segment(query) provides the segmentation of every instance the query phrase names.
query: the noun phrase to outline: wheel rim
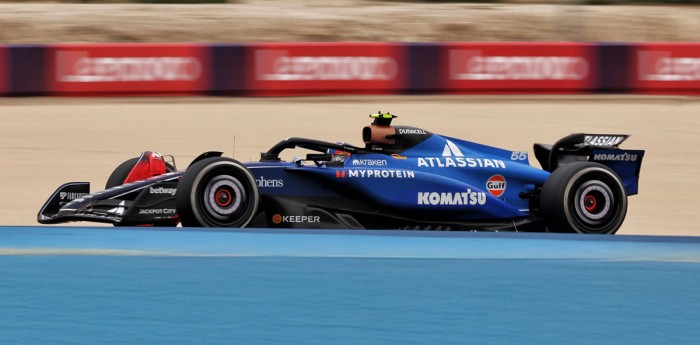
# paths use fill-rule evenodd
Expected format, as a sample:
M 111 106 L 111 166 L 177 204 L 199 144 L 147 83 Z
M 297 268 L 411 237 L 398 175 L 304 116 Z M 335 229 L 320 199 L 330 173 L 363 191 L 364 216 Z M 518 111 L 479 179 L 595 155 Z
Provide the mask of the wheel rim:
M 610 220 L 614 213 L 615 197 L 613 192 L 608 185 L 598 180 L 590 180 L 580 185 L 576 190 L 573 200 L 575 213 L 578 219 L 587 226 L 597 227 L 605 224 Z
M 244 211 L 245 207 L 244 202 L 247 194 L 241 182 L 233 176 L 221 175 L 212 178 L 204 188 L 204 192 L 202 197 L 204 206 L 208 214 L 217 219 L 224 221 L 228 220 Z

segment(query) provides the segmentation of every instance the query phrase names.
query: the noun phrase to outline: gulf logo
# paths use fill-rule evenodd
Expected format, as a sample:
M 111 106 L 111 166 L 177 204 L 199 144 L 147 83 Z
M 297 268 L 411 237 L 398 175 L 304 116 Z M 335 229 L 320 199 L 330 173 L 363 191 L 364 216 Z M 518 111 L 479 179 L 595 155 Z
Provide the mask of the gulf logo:
M 496 197 L 501 197 L 504 193 L 506 189 L 506 179 L 501 175 L 493 175 L 487 180 L 486 184 L 486 188 L 488 192 L 492 195 Z

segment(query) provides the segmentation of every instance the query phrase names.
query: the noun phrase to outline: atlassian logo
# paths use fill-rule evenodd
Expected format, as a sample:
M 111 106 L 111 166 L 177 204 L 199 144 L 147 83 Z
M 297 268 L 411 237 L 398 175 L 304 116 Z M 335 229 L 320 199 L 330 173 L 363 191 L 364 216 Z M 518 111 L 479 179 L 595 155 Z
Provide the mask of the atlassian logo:
M 602 146 L 615 146 L 619 144 L 625 140 L 625 136 L 609 136 L 589 135 L 585 135 L 584 138 L 584 143 L 589 145 Z
M 415 174 L 413 171 L 403 170 L 378 170 L 356 169 L 349 170 L 336 170 L 336 178 L 346 178 L 346 176 L 353 178 L 415 178 Z
M 381 56 L 289 56 L 289 52 L 285 50 L 259 50 L 255 52 L 256 78 L 262 80 L 296 81 L 325 80 L 339 80 L 343 81 L 360 80 L 369 80 L 386 81 L 395 79 L 398 74 L 399 68 L 397 61 L 393 57 Z
M 202 63 L 197 57 L 183 56 L 149 57 L 91 57 L 87 51 L 58 51 L 56 55 L 56 79 L 61 82 L 142 82 L 165 81 L 191 81 L 199 79 L 202 73 Z
M 473 192 L 470 188 L 465 192 L 458 193 L 444 192 L 440 193 L 436 192 L 418 192 L 418 205 L 484 205 L 486 202 L 486 194 L 483 192 Z
M 505 169 L 506 167 L 505 162 L 502 160 L 485 158 L 473 158 L 457 157 L 453 158 L 449 157 L 427 157 L 423 158 L 418 158 L 418 167 L 439 167 L 437 168 L 449 167 L 490 168 Z
M 353 160 L 352 165 L 355 166 L 387 166 L 387 161 L 382 159 L 355 159 L 357 160 Z
M 281 179 L 265 179 L 264 176 L 260 176 L 260 177 L 256 179 L 256 182 L 258 187 L 267 188 L 279 188 L 284 187 L 284 181 Z
M 450 156 L 462 157 L 464 156 L 460 149 L 452 142 L 450 140 L 446 140 L 446 144 L 443 151 L 442 156 L 445 157 L 452 157 Z
M 166 194 L 175 195 L 177 189 L 175 188 L 169 188 L 159 187 L 153 188 L 155 187 L 150 187 L 149 189 L 149 193 L 152 194 Z

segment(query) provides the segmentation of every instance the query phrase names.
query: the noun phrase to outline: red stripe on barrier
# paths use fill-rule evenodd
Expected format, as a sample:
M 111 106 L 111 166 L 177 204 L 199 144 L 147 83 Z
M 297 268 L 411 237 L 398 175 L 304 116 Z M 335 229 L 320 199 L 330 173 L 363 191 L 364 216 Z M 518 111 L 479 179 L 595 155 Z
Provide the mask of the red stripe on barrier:
M 572 93 L 589 91 L 596 87 L 598 68 L 593 45 L 574 43 L 449 43 L 444 45 L 441 62 L 442 85 L 446 92 L 523 92 Z
M 648 43 L 633 46 L 630 67 L 630 85 L 633 91 L 641 93 L 691 93 L 695 94 L 700 93 L 700 43 Z
M 10 70 L 7 55 L 8 50 L 6 46 L 0 46 L 0 96 L 8 93 L 9 74 Z
M 250 45 L 248 55 L 247 88 L 255 95 L 333 94 L 342 93 L 354 94 L 395 93 L 405 88 L 406 78 L 409 72 L 406 65 L 403 45 L 390 43 L 268 43 Z
M 63 44 L 51 46 L 48 61 L 48 84 L 51 92 L 61 94 L 148 94 L 171 93 L 182 94 L 197 94 L 208 90 L 211 71 L 208 55 L 209 49 L 203 45 L 181 44 Z

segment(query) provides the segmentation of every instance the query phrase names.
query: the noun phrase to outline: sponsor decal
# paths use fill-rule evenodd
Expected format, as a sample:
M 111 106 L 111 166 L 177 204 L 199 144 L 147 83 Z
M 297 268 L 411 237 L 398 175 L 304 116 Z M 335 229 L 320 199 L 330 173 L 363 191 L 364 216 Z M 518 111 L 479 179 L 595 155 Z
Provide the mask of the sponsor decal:
M 446 140 L 446 144 L 443 151 L 442 156 L 445 157 L 452 157 L 450 156 L 462 157 L 464 156 L 460 149 L 452 142 L 450 140 Z
M 275 224 L 286 223 L 320 223 L 320 216 L 291 216 L 278 214 L 274 214 L 271 221 Z
M 465 192 L 459 192 L 455 193 L 449 192 L 444 192 L 440 193 L 436 192 L 418 192 L 418 205 L 484 205 L 486 202 L 486 193 L 482 192 L 473 192 L 470 188 Z
M 258 187 L 265 188 L 280 188 L 284 187 L 284 180 L 282 179 L 267 179 L 262 176 L 262 175 L 256 179 L 255 180 L 257 184 Z
M 70 192 L 61 192 L 60 191 L 59 196 L 61 200 L 75 200 L 80 199 L 87 195 L 88 195 L 88 193 Z
M 383 159 L 357 159 L 352 161 L 352 165 L 355 166 L 387 166 L 387 161 Z
M 439 168 L 448 167 L 463 167 L 476 168 L 476 167 L 504 169 L 506 168 L 505 162 L 503 160 L 486 158 L 444 157 L 426 157 L 424 158 L 418 158 L 418 167 L 435 167 Z
M 408 170 L 390 170 L 388 169 L 384 170 L 374 169 L 376 170 L 368 169 L 350 169 L 348 170 L 336 170 L 336 178 L 345 178 L 346 176 L 350 178 L 381 178 L 385 179 L 390 178 L 394 178 L 398 179 L 403 178 L 415 178 L 415 172 Z
M 113 208 L 107 211 L 109 213 L 111 213 L 119 216 L 123 215 L 123 213 L 125 209 L 125 201 L 121 201 L 118 205 L 118 207 Z
M 428 134 L 424 131 L 425 130 L 419 129 L 399 128 L 398 130 L 399 134 L 419 135 L 424 135 Z
M 594 154 L 593 159 L 593 160 L 598 161 L 628 161 L 626 162 L 633 161 L 631 162 L 637 161 L 639 155 L 635 154 L 621 153 L 619 154 Z
M 504 193 L 506 189 L 507 183 L 505 178 L 501 175 L 493 175 L 487 180 L 486 184 L 486 188 L 488 192 L 492 195 L 496 197 L 501 197 Z
M 638 51 L 638 57 L 639 61 L 638 76 L 639 80 L 652 81 L 700 81 L 700 57 L 672 57 L 670 51 Z
M 379 56 L 289 56 L 289 50 L 259 50 L 255 52 L 256 60 L 256 79 L 270 81 L 327 81 L 378 80 L 383 81 L 396 79 L 398 73 L 399 65 L 393 57 Z
M 583 80 L 588 77 L 590 68 L 586 58 L 575 56 L 482 56 L 482 50 L 451 50 L 449 54 L 450 64 L 450 78 L 456 80 L 554 80 L 558 81 L 565 80 Z
M 96 82 L 143 82 L 166 81 L 191 81 L 198 80 L 202 74 L 202 63 L 197 57 L 177 56 L 139 57 L 91 57 L 89 51 L 57 51 L 56 56 L 56 79 L 60 82 L 95 83 Z
M 172 215 L 176 214 L 176 210 L 174 209 L 165 208 L 163 209 L 139 209 L 138 215 Z
M 153 187 L 149 187 L 149 193 L 152 194 L 166 194 L 175 195 L 177 190 L 176 188 Z
M 584 143 L 588 145 L 599 146 L 616 146 L 625 140 L 627 138 L 624 136 L 613 136 L 591 135 L 585 135 L 584 138 Z

